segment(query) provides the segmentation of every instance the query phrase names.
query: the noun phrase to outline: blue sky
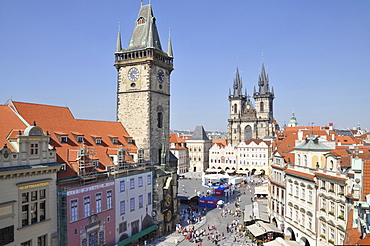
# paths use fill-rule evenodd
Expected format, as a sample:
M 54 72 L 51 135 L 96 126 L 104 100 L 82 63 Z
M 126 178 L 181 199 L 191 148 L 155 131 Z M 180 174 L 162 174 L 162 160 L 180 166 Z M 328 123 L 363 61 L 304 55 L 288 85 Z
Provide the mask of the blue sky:
M 332 122 L 339 128 L 351 128 L 360 123 L 363 128 L 370 128 L 369 100 L 370 84 L 370 1 L 364 0 L 347 1 L 337 0 L 318 1 L 274 0 L 253 1 L 249 0 L 202 0 L 151 0 L 163 48 L 167 47 L 168 31 L 170 27 L 175 61 L 171 81 L 171 128 L 193 130 L 198 125 L 203 125 L 206 130 L 226 130 L 229 113 L 228 92 L 232 85 L 236 69 L 238 65 L 246 89 L 251 95 L 257 82 L 261 66 L 263 52 L 265 66 L 275 92 L 274 115 L 280 126 L 288 122 L 293 110 L 300 125 L 314 124 L 324 126 Z M 127 47 L 140 6 L 140 0 L 79 1 L 67 0 L 59 1 L 41 0 L 35 1 L 13 0 L 0 2 L 0 65 L 1 77 L 0 102 L 4 104 L 8 98 L 18 101 L 69 107 L 76 118 L 114 121 L 116 112 L 116 71 L 113 65 L 118 23 L 121 22 L 123 48 Z

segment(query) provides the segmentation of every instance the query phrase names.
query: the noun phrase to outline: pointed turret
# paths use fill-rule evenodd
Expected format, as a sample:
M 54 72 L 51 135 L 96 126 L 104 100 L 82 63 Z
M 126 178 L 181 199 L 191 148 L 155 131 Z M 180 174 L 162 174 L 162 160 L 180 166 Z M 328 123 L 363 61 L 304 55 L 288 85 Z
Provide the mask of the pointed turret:
M 236 97 L 241 97 L 242 95 L 242 80 L 239 73 L 238 68 L 236 70 L 236 77 L 235 77 L 233 86 L 234 90 L 233 96 Z
M 167 52 L 168 56 L 173 57 L 172 43 L 171 40 L 170 32 L 169 31 L 168 43 L 168 47 Z
M 116 52 L 121 52 L 122 48 L 121 37 L 120 26 L 120 22 L 119 25 L 117 40 L 116 47 Z
M 131 37 L 128 48 L 129 50 L 145 48 L 156 48 L 162 51 L 162 49 L 157 29 L 156 24 L 156 20 L 153 14 L 153 12 L 150 4 L 141 6 L 135 25 L 134 30 Z
M 259 93 L 261 94 L 265 94 L 269 92 L 269 81 L 268 76 L 266 76 L 264 65 L 264 63 L 262 63 L 261 76 L 260 74 L 258 83 L 259 87 Z

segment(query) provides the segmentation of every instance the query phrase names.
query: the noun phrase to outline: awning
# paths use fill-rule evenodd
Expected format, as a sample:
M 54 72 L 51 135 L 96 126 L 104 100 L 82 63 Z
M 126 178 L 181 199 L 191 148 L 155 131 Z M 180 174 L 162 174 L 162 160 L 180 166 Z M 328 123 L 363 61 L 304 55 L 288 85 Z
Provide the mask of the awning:
M 115 245 L 120 246 L 124 246 L 144 236 L 157 229 L 157 225 L 153 225 L 150 227 L 145 229 L 130 237 L 125 239 L 117 244 Z
M 257 237 L 262 235 L 266 233 L 266 232 L 261 229 L 260 227 L 255 224 L 249 226 L 247 226 L 247 229 L 251 232 L 254 237 Z
M 219 172 L 222 170 L 218 169 L 207 169 L 206 172 Z

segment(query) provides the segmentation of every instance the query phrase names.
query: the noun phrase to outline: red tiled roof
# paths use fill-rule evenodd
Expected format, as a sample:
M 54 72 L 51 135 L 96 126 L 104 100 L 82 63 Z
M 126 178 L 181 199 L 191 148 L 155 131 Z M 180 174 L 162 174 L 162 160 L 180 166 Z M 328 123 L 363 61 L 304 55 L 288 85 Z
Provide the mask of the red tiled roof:
M 363 171 L 363 177 L 370 177 L 370 161 L 369 159 L 365 159 L 367 160 L 364 160 Z M 368 194 L 370 194 L 370 181 L 369 183 L 367 179 L 366 181 L 363 182 L 363 196 L 361 197 L 365 197 Z
M 4 105 L 0 105 L 0 149 L 3 148 L 4 144 L 7 144 L 7 147 L 13 151 L 15 151 L 15 149 L 10 145 L 6 139 L 13 129 L 23 129 L 23 131 L 26 127 L 26 125 L 13 113 L 9 107 Z
M 307 173 L 306 173 L 299 171 L 290 169 L 286 169 L 285 172 L 288 174 L 293 174 L 294 176 L 298 176 L 308 178 L 313 180 L 315 176 L 315 175 Z
M 269 145 L 270 147 L 271 143 L 270 141 L 264 141 L 261 139 L 250 139 L 244 142 L 248 145 L 252 143 L 253 142 L 257 144 L 258 145 L 262 142 L 264 142 L 268 147 Z
M 345 182 L 347 180 L 346 178 L 342 178 L 337 176 L 330 175 L 318 172 L 316 172 L 315 175 L 318 176 L 325 177 L 329 179 L 332 179 Z
M 87 147 L 92 147 L 96 149 L 96 154 L 92 159 L 98 159 L 102 169 L 111 165 L 111 160 L 107 152 L 107 148 L 117 148 L 120 144 L 128 152 L 136 152 L 137 148 L 134 144 L 130 144 L 127 142 L 127 138 L 131 138 L 121 123 L 117 122 L 104 121 L 84 120 L 75 119 L 69 109 L 65 107 L 62 107 L 36 104 L 17 102 L 13 102 L 20 115 L 29 123 L 36 121 L 37 125 L 45 131 L 57 133 L 74 133 L 77 135 L 84 135 L 85 145 Z M 51 134 L 50 145 L 56 148 L 57 152 L 58 162 L 63 163 L 72 159 L 68 157 L 70 150 L 76 150 L 81 144 L 76 142 L 75 137 L 69 137 L 68 143 L 61 143 L 57 134 Z M 75 172 L 68 167 L 66 172 L 60 172 L 60 177 L 74 176 Z M 96 144 L 95 139 L 91 136 L 101 136 L 102 140 L 102 144 Z M 118 144 L 113 144 L 111 138 L 118 138 Z
M 358 228 L 354 228 L 352 227 L 353 219 L 353 215 L 354 209 L 350 210 L 349 215 L 347 222 L 347 227 L 346 227 L 348 234 L 347 232 L 347 237 L 345 241 L 347 245 L 348 242 L 348 245 L 355 245 L 361 242 L 361 234 L 358 230 Z M 348 241 L 347 239 L 349 239 L 349 243 Z

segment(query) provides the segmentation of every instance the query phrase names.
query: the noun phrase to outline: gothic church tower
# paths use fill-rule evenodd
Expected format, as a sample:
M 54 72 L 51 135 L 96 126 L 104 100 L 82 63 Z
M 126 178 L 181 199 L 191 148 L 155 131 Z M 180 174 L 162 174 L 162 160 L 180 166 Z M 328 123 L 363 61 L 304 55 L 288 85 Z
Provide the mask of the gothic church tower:
M 273 117 L 273 103 L 274 95 L 273 88 L 270 92 L 268 77 L 265 72 L 264 64 L 262 64 L 262 69 L 258 84 L 259 88 L 258 93 L 255 89 L 253 94 L 254 102 L 254 106 L 246 92 L 242 94 L 242 81 L 238 69 L 236 70 L 236 74 L 233 85 L 233 94 L 229 90 L 230 113 L 230 117 L 228 120 L 228 139 L 230 144 L 234 146 L 249 139 L 262 139 L 267 136 L 273 136 L 274 134 L 275 125 Z
M 170 115 L 170 75 L 173 69 L 173 54 L 171 41 L 169 37 L 167 52 L 163 52 L 156 25 L 156 19 L 153 14 L 152 7 L 148 4 L 141 7 L 137 18 L 134 25 L 134 29 L 127 49 L 123 49 L 121 43 L 121 35 L 119 30 L 117 41 L 115 56 L 115 66 L 118 72 L 117 101 L 117 119 L 126 129 L 133 138 L 138 148 L 143 150 L 145 159 L 158 164 L 166 151 L 168 156 L 169 128 Z M 163 145 L 166 149 L 162 150 Z
M 257 123 L 258 125 L 257 130 L 257 134 L 258 138 L 262 138 L 265 136 L 272 136 L 274 127 L 273 126 L 274 122 L 273 121 L 273 110 L 274 90 L 270 91 L 269 83 L 269 79 L 265 72 L 264 64 L 262 64 L 261 74 L 258 81 L 259 91 L 254 90 L 253 97 L 255 101 L 256 111 Z

